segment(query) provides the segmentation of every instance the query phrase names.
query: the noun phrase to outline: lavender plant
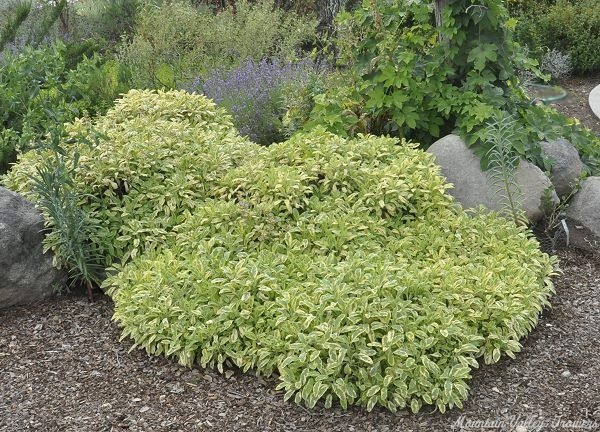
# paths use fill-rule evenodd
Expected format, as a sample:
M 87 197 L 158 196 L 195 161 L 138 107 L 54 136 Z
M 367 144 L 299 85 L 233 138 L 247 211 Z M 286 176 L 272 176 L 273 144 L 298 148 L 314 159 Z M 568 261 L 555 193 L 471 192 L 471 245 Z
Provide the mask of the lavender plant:
M 249 59 L 238 67 L 230 70 L 214 70 L 206 79 L 198 78 L 184 88 L 191 92 L 202 93 L 226 109 L 232 114 L 235 125 L 241 134 L 260 144 L 266 145 L 282 140 L 284 136 L 282 125 L 282 118 L 287 110 L 285 94 L 292 94 L 309 85 L 318 73 L 320 68 L 311 60 L 307 58 L 296 62 L 287 62 L 274 59 L 265 59 L 259 62 Z

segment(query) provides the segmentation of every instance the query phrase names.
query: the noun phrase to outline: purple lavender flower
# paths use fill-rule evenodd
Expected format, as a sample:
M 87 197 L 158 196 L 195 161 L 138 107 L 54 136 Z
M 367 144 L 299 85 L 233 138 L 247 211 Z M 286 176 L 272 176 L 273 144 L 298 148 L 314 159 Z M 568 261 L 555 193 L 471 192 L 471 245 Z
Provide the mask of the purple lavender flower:
M 319 69 L 311 59 L 303 59 L 296 63 L 284 62 L 274 59 L 266 59 L 257 63 L 250 59 L 233 69 L 227 71 L 215 70 L 204 80 L 197 78 L 191 83 L 186 86 L 186 90 L 204 94 L 221 106 L 229 110 L 240 133 L 258 143 L 267 145 L 283 138 L 280 131 L 281 119 L 286 109 L 284 102 L 283 92 L 290 90 L 291 86 L 307 86 L 311 78 Z

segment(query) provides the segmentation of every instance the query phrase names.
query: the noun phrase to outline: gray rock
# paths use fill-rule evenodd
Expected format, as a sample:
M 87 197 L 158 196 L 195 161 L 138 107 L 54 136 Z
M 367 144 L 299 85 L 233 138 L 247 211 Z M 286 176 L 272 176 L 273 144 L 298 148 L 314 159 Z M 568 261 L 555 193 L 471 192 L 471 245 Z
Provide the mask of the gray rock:
M 481 170 L 479 157 L 465 143 L 461 138 L 455 135 L 448 135 L 435 142 L 427 151 L 434 154 L 435 158 L 448 182 L 453 184 L 455 188 L 448 190 L 464 208 L 475 208 L 482 205 L 491 210 L 500 211 L 505 207 L 487 173 Z M 540 220 L 545 215 L 541 209 L 543 192 L 552 185 L 547 176 L 536 166 L 526 161 L 522 161 L 514 175 L 523 195 L 521 205 L 529 220 L 534 223 Z M 554 192 L 553 197 L 554 202 L 558 202 L 558 198 Z
M 571 193 L 575 184 L 577 179 L 585 168 L 585 166 L 580 159 L 577 150 L 566 140 L 561 139 L 549 142 L 545 141 L 539 143 L 544 156 L 551 160 L 552 164 L 550 179 L 555 188 L 557 195 L 562 197 Z
M 593 252 L 600 253 L 600 177 L 589 177 L 582 182 L 580 190 L 575 194 L 568 207 L 566 213 L 569 230 L 569 244 L 576 247 Z
M 19 304 L 31 303 L 45 299 L 53 294 L 53 286 L 58 283 L 64 283 L 64 275 L 52 266 L 52 255 L 48 253 L 42 254 L 43 226 L 43 219 L 40 213 L 33 204 L 18 194 L 0 186 L 0 309 Z
M 600 117 L 600 84 L 593 89 L 592 90 L 589 95 L 589 103 L 590 107 L 594 113 L 599 119 Z

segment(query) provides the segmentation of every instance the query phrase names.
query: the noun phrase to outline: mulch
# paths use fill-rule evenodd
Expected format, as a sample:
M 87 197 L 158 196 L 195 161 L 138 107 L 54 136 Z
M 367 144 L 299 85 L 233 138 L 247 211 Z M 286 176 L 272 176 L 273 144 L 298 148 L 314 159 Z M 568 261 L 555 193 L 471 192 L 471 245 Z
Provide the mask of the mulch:
M 584 77 L 574 77 L 562 80 L 558 84 L 567 91 L 567 98 L 557 102 L 553 106 L 559 111 L 571 117 L 577 118 L 584 126 L 590 129 L 600 136 L 600 119 L 594 114 L 589 105 L 589 93 L 598 85 L 600 85 L 600 73 Z

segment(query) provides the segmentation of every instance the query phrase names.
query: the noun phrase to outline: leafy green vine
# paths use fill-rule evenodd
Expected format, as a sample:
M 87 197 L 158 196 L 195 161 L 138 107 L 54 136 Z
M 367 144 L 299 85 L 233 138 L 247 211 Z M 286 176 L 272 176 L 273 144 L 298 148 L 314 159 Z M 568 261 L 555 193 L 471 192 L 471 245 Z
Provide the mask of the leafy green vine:
M 397 136 L 414 140 L 428 146 L 439 137 L 452 132 L 459 134 L 471 145 L 479 142 L 479 153 L 484 159 L 485 168 L 490 146 L 484 139 L 487 123 L 503 116 L 513 116 L 517 125 L 523 132 L 511 140 L 512 151 L 543 167 L 539 140 L 564 137 L 573 142 L 594 172 L 599 170 L 600 139 L 550 108 L 533 106 L 521 88 L 516 70 L 530 70 L 537 74 L 536 61 L 528 58 L 521 47 L 513 38 L 516 21 L 510 18 L 501 0 L 456 0 L 444 3 L 438 13 L 441 19 L 435 19 L 434 2 L 421 0 L 371 0 L 351 13 L 340 14 L 337 43 L 341 69 L 351 76 L 350 84 L 315 96 L 315 106 L 306 128 L 324 125 L 331 131 L 344 135 L 351 135 L 360 132 Z

